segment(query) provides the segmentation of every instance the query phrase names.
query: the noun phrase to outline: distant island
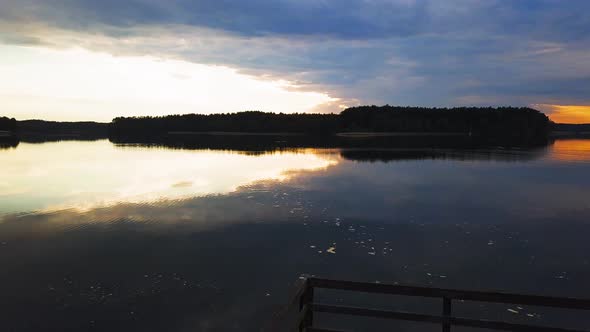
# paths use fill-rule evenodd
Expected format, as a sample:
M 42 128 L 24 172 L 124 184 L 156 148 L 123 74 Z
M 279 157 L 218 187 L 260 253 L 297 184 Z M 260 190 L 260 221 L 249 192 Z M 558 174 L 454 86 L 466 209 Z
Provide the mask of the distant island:
M 174 115 L 154 117 L 117 117 L 109 123 L 85 122 L 60 122 L 36 120 L 18 121 L 0 116 L 0 138 L 13 137 L 29 140 L 96 139 L 107 138 L 120 142 L 131 141 L 138 142 L 165 139 L 172 137 L 203 136 L 333 136 L 352 138 L 375 137 L 457 136 L 483 138 L 493 140 L 515 140 L 519 142 L 534 143 L 546 141 L 552 133 L 562 136 L 587 134 L 590 130 L 590 125 L 576 125 L 556 124 L 550 121 L 546 115 L 534 109 L 518 107 L 479 108 L 475 107 L 435 108 L 388 106 L 372 106 L 350 107 L 339 114 L 312 114 L 308 113 L 290 114 L 253 111 L 210 115 L 198 114 Z

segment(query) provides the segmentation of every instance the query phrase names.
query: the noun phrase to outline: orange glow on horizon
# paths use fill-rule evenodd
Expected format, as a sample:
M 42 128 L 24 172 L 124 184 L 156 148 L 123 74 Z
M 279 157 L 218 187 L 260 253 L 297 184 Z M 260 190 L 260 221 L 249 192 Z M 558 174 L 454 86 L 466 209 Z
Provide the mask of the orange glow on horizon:
M 576 124 L 590 123 L 590 106 L 578 105 L 555 105 L 544 104 L 540 105 L 536 105 L 547 114 L 552 121 L 557 123 Z

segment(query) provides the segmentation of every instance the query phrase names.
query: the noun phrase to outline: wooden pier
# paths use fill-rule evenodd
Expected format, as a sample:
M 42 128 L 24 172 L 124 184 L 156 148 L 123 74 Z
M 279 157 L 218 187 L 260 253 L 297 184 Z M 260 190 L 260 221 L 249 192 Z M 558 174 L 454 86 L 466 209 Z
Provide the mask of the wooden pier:
M 440 325 L 443 332 L 449 332 L 453 326 L 458 326 L 506 331 L 541 332 L 590 332 L 590 330 L 582 330 L 554 327 L 549 327 L 461 317 L 457 317 L 452 314 L 453 301 L 469 301 L 493 303 L 523 305 L 580 310 L 590 310 L 590 299 L 565 298 L 492 292 L 470 291 L 451 289 L 421 287 L 345 281 L 314 278 L 304 278 L 298 285 L 291 307 L 295 307 L 296 316 L 295 325 L 285 329 L 287 331 L 326 332 L 342 332 L 335 330 L 326 330 L 314 326 L 314 313 L 323 313 L 370 318 L 389 319 L 428 323 Z M 380 294 L 397 295 L 436 299 L 441 299 L 441 315 L 435 315 L 413 312 L 379 310 L 368 308 L 316 303 L 314 299 L 314 292 L 318 289 L 327 289 L 354 292 Z

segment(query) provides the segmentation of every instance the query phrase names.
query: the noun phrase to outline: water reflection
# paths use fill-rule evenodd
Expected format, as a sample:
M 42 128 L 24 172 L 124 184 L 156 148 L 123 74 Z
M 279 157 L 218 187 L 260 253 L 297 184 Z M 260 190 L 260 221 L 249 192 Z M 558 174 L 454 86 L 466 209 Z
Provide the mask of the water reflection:
M 363 161 L 384 161 L 430 159 L 471 160 L 523 161 L 541 158 L 547 152 L 546 148 L 475 149 L 427 148 L 399 148 L 397 140 L 380 148 L 367 148 L 362 141 L 340 149 L 326 148 L 269 147 L 268 138 L 248 138 L 260 149 L 256 150 L 225 150 L 225 143 L 221 146 L 212 145 L 216 150 L 195 148 L 210 141 L 181 144 L 112 144 L 107 141 L 68 141 L 36 144 L 22 143 L 17 147 L 0 153 L 2 172 L 0 176 L 0 214 L 45 210 L 55 210 L 69 208 L 86 209 L 123 202 L 154 202 L 160 200 L 175 200 L 205 195 L 228 193 L 242 186 L 265 180 L 284 180 L 298 172 L 325 169 L 346 160 Z
M 570 162 L 586 162 L 590 161 L 590 139 L 559 139 L 554 142 L 552 146 L 552 151 L 551 155 L 554 160 Z
M 5 149 L 10 149 L 15 148 L 17 147 L 19 143 L 18 139 L 17 139 L 13 137 L 1 137 L 0 135 L 0 150 Z
M 540 148 L 518 149 L 519 148 L 507 149 L 493 148 L 481 149 L 436 149 L 432 148 L 410 149 L 342 149 L 340 153 L 341 157 L 348 160 L 368 162 L 389 162 L 407 160 L 441 160 L 464 161 L 493 161 L 508 162 L 529 161 L 544 157 L 550 151 L 545 147 Z
M 225 151 L 197 150 L 176 150 L 135 146 L 116 146 L 104 140 L 96 142 L 86 142 L 74 141 L 38 144 L 21 143 L 18 148 L 0 153 L 2 172 L 0 179 L 0 213 L 75 207 L 81 209 L 122 202 L 148 202 L 162 199 L 171 200 L 189 197 L 230 192 L 243 185 L 262 180 L 284 180 L 297 171 L 319 170 L 335 164 L 340 160 L 337 155 L 326 153 L 316 153 L 312 150 L 281 151 L 272 153 L 254 154 Z
M 160 146 L 169 148 L 192 149 L 236 150 L 247 151 L 272 151 L 278 149 L 309 148 L 366 149 L 475 149 L 488 149 L 492 148 L 513 149 L 532 149 L 545 147 L 549 142 L 538 142 L 532 145 L 524 143 L 518 140 L 507 139 L 499 140 L 491 140 L 480 137 L 458 136 L 366 136 L 346 136 L 342 135 L 324 136 L 300 135 L 203 135 L 170 135 L 165 137 L 137 139 L 139 140 L 120 138 L 109 138 L 115 144 Z
M 565 148 L 559 142 L 544 149 L 402 149 L 398 148 L 290 149 L 277 152 L 174 149 L 161 147 L 119 146 L 104 141 L 91 143 L 60 143 L 30 146 L 22 143 L 15 149 L 0 152 L 13 157 L 22 148 L 28 152 L 16 158 L 1 156 L 4 174 L 33 177 L 41 183 L 6 177 L 2 202 L 18 212 L 7 200 L 30 197 L 35 204 L 72 199 L 75 207 L 87 200 L 70 193 L 82 183 L 102 196 L 84 208 L 44 211 L 25 214 L 5 214 L 0 221 L 0 327 L 10 331 L 90 330 L 101 331 L 202 331 L 213 330 L 257 331 L 285 301 L 292 283 L 301 273 L 341 279 L 507 291 L 562 296 L 590 297 L 587 281 L 590 277 L 590 246 L 585 236 L 590 232 L 590 191 L 589 164 L 556 157 L 564 151 L 576 150 L 579 155 L 590 154 L 583 142 Z M 527 308 L 516 318 L 531 323 L 564 323 L 572 327 L 588 326 L 588 321 Z M 497 308 L 470 308 L 491 318 L 515 315 L 504 305 Z M 121 190 L 133 184 L 146 189 L 138 192 Z M 43 198 L 34 191 L 46 187 L 49 194 Z M 30 185 L 24 193 L 6 191 Z M 232 172 L 243 167 L 247 178 Z M 392 306 L 381 300 L 372 305 Z M 209 182 L 196 182 L 203 174 Z M 92 205 L 107 200 L 109 205 Z M 64 160 L 50 162 L 57 155 Z M 144 180 L 162 185 L 143 184 Z

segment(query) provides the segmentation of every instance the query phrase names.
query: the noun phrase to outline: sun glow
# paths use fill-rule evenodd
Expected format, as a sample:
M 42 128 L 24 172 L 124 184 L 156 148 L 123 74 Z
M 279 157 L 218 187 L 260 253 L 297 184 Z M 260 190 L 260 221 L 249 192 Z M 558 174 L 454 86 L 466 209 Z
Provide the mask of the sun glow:
M 337 101 L 324 93 L 297 91 L 289 82 L 260 80 L 227 67 L 197 64 L 176 60 L 159 59 L 154 57 L 120 56 L 94 52 L 79 48 L 67 49 L 50 49 L 34 47 L 0 46 L 0 101 L 9 114 L 3 114 L 21 119 L 34 118 L 68 121 L 85 120 L 108 121 L 117 116 L 157 115 L 191 113 L 213 113 L 252 110 L 283 112 L 304 112 L 323 104 Z
M 537 104 L 532 106 L 537 107 L 547 113 L 551 120 L 557 123 L 577 124 L 584 123 L 590 123 L 590 106 L 582 105 L 559 105 L 541 104 Z

